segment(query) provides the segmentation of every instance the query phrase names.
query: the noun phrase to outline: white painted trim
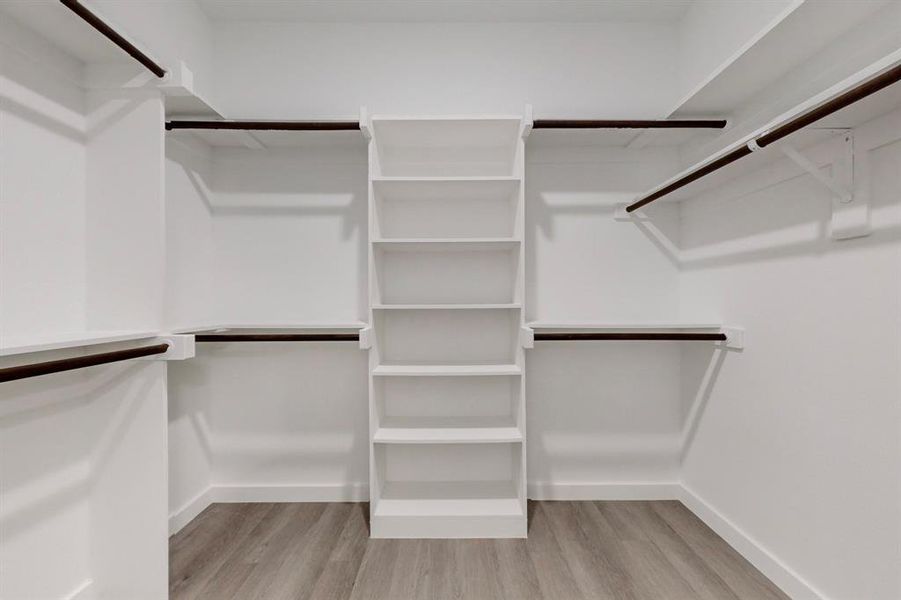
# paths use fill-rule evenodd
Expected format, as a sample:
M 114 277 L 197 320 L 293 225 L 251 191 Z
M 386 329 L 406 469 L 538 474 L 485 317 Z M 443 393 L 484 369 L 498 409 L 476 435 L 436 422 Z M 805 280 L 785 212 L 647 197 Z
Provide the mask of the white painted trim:
M 260 486 L 246 485 L 216 485 L 211 488 L 211 502 L 220 503 L 249 502 L 364 502 L 369 500 L 369 487 L 367 483 L 359 482 L 344 484 L 281 485 Z
M 686 486 L 682 483 L 680 500 L 684 505 L 762 573 L 794 600 L 827 600 L 825 596 L 759 543 Z
M 681 486 L 675 482 L 572 483 L 528 482 L 528 498 L 534 500 L 671 500 L 680 498 Z
M 65 600 L 93 600 L 94 596 L 93 585 L 93 579 L 86 579 L 71 592 L 62 598 Z
M 169 515 L 168 523 L 169 535 L 174 535 L 195 518 L 212 503 L 212 488 L 208 487 L 197 496 Z

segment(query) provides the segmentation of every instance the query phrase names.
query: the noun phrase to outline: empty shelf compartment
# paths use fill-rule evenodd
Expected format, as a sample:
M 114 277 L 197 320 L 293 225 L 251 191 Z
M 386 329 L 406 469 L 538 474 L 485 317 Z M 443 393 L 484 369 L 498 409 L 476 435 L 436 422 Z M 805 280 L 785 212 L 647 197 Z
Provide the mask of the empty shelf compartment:
M 382 117 L 374 117 L 372 123 L 376 145 L 377 168 L 382 176 L 452 177 L 457 176 L 514 176 L 521 121 L 519 117 L 503 116 L 495 118 L 457 118 L 413 119 Z
M 383 364 L 374 368 L 372 374 L 376 376 L 516 376 L 521 375 L 521 368 L 515 364 L 447 364 L 443 365 L 433 364 Z
M 422 444 L 447 443 L 510 443 L 521 442 L 523 438 L 521 430 L 514 424 L 511 417 L 384 417 L 373 437 L 374 443 L 418 443 Z
M 523 508 L 518 496 L 513 482 L 483 481 L 456 481 L 452 482 L 387 482 L 383 487 L 382 494 L 374 514 L 381 517 L 402 516 L 523 516 Z

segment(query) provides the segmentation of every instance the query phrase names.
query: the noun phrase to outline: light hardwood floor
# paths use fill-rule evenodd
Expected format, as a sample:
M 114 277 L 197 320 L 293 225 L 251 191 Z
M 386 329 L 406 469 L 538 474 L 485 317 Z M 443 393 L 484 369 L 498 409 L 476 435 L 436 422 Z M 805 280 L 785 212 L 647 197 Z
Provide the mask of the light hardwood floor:
M 367 528 L 368 505 L 351 503 L 265 504 L 213 504 L 170 540 L 170 600 L 332 599 L 375 600 L 381 599 L 554 600 L 768 600 L 788 598 L 777 588 L 678 501 L 645 502 L 531 502 L 528 540 L 370 540 Z

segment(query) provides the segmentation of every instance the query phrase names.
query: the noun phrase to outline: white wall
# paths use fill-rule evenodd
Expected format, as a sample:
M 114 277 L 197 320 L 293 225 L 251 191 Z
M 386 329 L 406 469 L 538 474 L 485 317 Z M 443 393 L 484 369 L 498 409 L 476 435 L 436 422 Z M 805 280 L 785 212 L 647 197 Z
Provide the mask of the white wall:
M 0 333 L 1 337 L 41 332 L 78 331 L 85 327 L 85 290 L 86 262 L 85 250 L 86 128 L 84 113 L 85 98 L 78 84 L 82 65 L 19 26 L 17 22 L 0 13 L 0 183 Z M 47 175 L 49 165 L 53 165 L 52 176 Z
M 164 322 L 167 330 L 189 329 L 214 323 L 214 260 L 212 210 L 212 154 L 209 147 L 188 136 L 168 135 L 166 139 L 166 297 Z M 203 508 L 204 496 L 210 484 L 212 455 L 210 448 L 208 414 L 210 396 L 204 369 L 187 361 L 169 364 L 168 427 L 169 470 L 168 477 L 168 504 L 170 515 L 176 515 L 169 527 L 180 527 L 196 514 L 197 507 Z
M 526 187 L 526 260 L 527 320 L 551 322 L 663 322 L 676 320 L 679 310 L 679 264 L 658 250 L 643 230 L 613 219 L 616 206 L 673 171 L 677 156 L 674 148 L 627 149 L 596 146 L 578 147 L 560 144 L 557 133 L 534 131 L 527 144 Z M 683 419 L 679 385 L 679 346 L 653 343 L 624 344 L 539 342 L 527 354 L 528 473 L 531 497 L 599 497 L 616 495 L 615 486 L 622 484 L 668 484 L 678 481 L 679 444 Z M 676 205 L 663 205 L 656 209 L 656 225 L 678 240 L 679 214 Z
M 0 244 L 0 343 L 5 346 L 90 333 L 102 328 L 156 328 L 160 324 L 164 254 L 162 175 L 162 98 L 154 92 L 87 91 L 82 84 L 86 65 L 68 58 L 33 31 L 0 15 L 3 45 L 0 117 Z M 166 368 L 159 362 L 134 361 L 3 384 L 0 394 L 0 597 L 14 598 L 112 597 L 154 600 L 165 596 L 167 584 L 166 507 Z M 131 342 L 2 358 L 3 367 L 143 344 Z
M 350 323 L 362 320 L 368 311 L 366 289 L 366 147 L 361 134 L 292 134 L 286 141 L 306 141 L 299 146 L 253 150 L 207 146 L 184 135 L 169 135 L 167 198 L 169 225 L 168 323 L 175 328 L 223 323 L 234 324 Z M 170 496 L 171 528 L 177 529 L 210 499 L 231 500 L 275 499 L 294 500 L 367 498 L 368 443 L 366 354 L 355 343 L 279 344 L 200 344 L 197 359 L 170 367 Z M 216 490 L 209 496 L 202 496 L 212 484 Z
M 367 473 L 366 355 L 353 344 L 287 344 L 201 344 L 196 359 L 170 368 L 170 431 L 172 452 L 170 508 L 175 528 L 198 506 L 193 502 L 208 484 L 216 489 L 211 499 L 307 499 L 365 497 Z M 261 150 L 213 148 L 211 180 L 202 175 L 204 194 L 187 183 L 188 156 L 176 157 L 170 144 L 170 212 L 174 221 L 193 221 L 204 230 L 211 214 L 216 274 L 209 305 L 223 323 L 349 322 L 366 316 L 365 240 L 365 145 L 357 139 L 333 145 L 312 141 L 299 147 Z M 660 252 L 645 232 L 611 218 L 616 204 L 672 171 L 678 155 L 673 147 L 638 150 L 592 146 L 574 149 L 536 132 L 530 141 L 527 170 L 527 306 L 529 319 L 614 321 L 671 320 L 678 316 L 678 265 Z M 678 347 L 642 343 L 625 349 L 599 344 L 568 346 L 546 344 L 531 352 L 528 365 L 529 465 L 534 494 L 553 494 L 553 487 L 572 494 L 590 494 L 617 484 L 670 484 L 676 481 L 684 414 L 680 395 Z M 205 245 L 191 240 L 191 229 L 174 223 L 170 231 L 173 299 L 198 285 L 187 273 L 204 263 Z M 656 211 L 670 235 L 678 234 L 678 209 L 670 204 Z M 172 323 L 188 323 L 174 313 L 193 307 L 172 304 Z
M 180 330 L 214 323 L 214 262 L 212 204 L 212 153 L 209 147 L 189 136 L 167 134 L 165 143 L 166 161 L 165 173 L 166 221 L 166 296 L 164 322 L 167 329 Z
M 216 101 L 230 117 L 289 118 L 354 117 L 364 104 L 374 113 L 452 114 L 498 112 L 521 113 L 524 103 L 532 103 L 538 116 L 553 117 L 578 115 L 635 118 L 659 115 L 675 102 L 676 65 L 674 25 L 666 23 L 590 23 L 582 24 L 504 23 L 471 24 L 459 23 L 226 23 L 215 24 Z
M 826 237 L 830 197 L 808 176 L 781 182 L 768 181 L 764 172 L 684 204 L 681 248 L 685 252 L 682 302 L 687 311 L 700 305 L 747 329 L 746 349 L 719 360 L 708 351 L 685 351 L 683 363 L 687 401 L 700 395 L 705 403 L 682 468 L 685 486 L 826 598 L 867 598 L 887 600 L 901 596 L 897 566 L 901 561 L 899 475 L 901 468 L 898 425 L 901 420 L 901 343 L 898 336 L 901 314 L 901 239 L 898 232 L 901 225 L 901 112 L 864 125 L 856 131 L 857 161 L 871 160 L 873 235 L 841 243 Z M 706 393 L 701 381 L 708 369 L 718 371 Z M 829 157 L 814 148 L 811 156 Z
M 368 313 L 366 251 L 367 195 L 367 170 L 366 147 L 361 134 L 352 134 L 348 140 L 330 141 L 313 134 L 312 145 L 294 148 L 272 148 L 264 151 L 218 148 L 213 157 L 215 273 L 215 306 L 220 323 L 345 323 L 359 321 Z M 309 140 L 312 134 L 294 134 L 294 140 Z

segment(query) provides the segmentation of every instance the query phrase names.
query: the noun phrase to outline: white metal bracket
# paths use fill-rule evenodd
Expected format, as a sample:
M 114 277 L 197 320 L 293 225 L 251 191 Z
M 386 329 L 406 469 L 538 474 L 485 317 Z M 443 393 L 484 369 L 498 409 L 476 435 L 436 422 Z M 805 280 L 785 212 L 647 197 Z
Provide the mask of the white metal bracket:
M 195 336 L 184 334 L 173 334 L 157 337 L 152 342 L 156 344 L 165 343 L 169 345 L 168 349 L 165 353 L 139 358 L 138 360 L 160 361 L 183 360 L 189 359 L 195 357 Z
M 369 350 L 372 346 L 372 327 L 367 327 L 359 330 L 359 348 L 363 350 Z
M 854 159 L 854 135 L 852 130 L 846 130 L 839 138 L 838 148 L 831 163 L 832 171 L 831 176 L 823 172 L 819 166 L 805 157 L 796 149 L 788 144 L 781 149 L 784 154 L 831 192 L 833 198 L 830 234 L 833 239 L 848 239 L 868 235 L 871 231 L 869 221 L 869 199 L 866 194 L 855 194 Z
M 520 343 L 522 348 L 526 349 L 530 349 L 534 348 L 534 330 L 529 327 L 521 327 L 520 332 Z
M 738 350 L 744 350 L 744 329 L 739 327 L 722 327 L 721 332 L 725 334 L 727 339 L 724 344 L 727 349 Z
M 524 141 L 529 136 L 533 128 L 533 109 L 531 104 L 526 104 L 524 108 L 524 112 L 522 120 L 521 131 L 521 136 Z
M 359 121 L 359 125 L 361 132 L 366 140 L 368 141 L 372 139 L 372 135 L 371 124 L 367 109 L 364 105 L 360 107 Z

